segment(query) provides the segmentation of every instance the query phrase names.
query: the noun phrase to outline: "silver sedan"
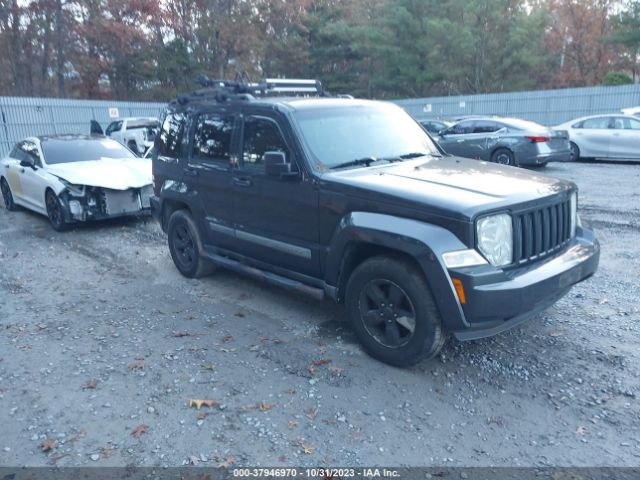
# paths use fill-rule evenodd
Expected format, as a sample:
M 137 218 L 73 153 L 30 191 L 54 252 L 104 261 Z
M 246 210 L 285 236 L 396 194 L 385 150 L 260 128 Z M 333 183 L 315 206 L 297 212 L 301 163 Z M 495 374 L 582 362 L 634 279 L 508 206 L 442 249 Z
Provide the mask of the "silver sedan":
M 640 118 L 631 115 L 617 114 L 609 114 L 607 115 L 597 115 L 578 118 L 552 128 L 569 132 L 572 159 L 589 158 L 620 160 L 640 160 Z

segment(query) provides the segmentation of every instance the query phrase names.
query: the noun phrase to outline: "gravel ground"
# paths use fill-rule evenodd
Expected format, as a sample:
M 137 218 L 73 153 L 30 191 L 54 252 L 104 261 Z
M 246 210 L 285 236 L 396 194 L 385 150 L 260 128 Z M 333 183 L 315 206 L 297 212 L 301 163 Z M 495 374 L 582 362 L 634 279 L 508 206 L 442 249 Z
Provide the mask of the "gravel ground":
M 585 164 L 555 164 L 543 173 L 571 179 L 580 185 L 582 220 L 596 228 L 603 248 L 598 275 L 576 287 L 551 309 L 519 328 L 490 339 L 465 343 L 449 341 L 440 357 L 405 370 L 391 368 L 368 357 L 359 349 L 339 307 L 298 296 L 222 270 L 203 280 L 186 280 L 177 273 L 169 256 L 164 235 L 151 219 L 127 220 L 89 225 L 62 234 L 52 231 L 45 218 L 24 210 L 13 213 L 0 210 L 0 466 L 244 465 L 261 466 L 341 465 L 436 466 L 638 466 L 640 462 L 639 353 L 640 201 L 640 165 Z

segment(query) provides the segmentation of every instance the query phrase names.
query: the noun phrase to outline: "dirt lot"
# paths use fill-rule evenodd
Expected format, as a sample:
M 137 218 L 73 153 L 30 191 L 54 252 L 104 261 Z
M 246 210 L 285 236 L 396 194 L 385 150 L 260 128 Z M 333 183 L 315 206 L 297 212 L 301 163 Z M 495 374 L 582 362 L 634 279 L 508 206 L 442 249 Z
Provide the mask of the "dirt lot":
M 63 234 L 52 231 L 45 218 L 23 210 L 15 213 L 0 210 L 0 465 L 220 465 L 299 465 L 630 466 L 640 465 L 640 349 L 640 308 L 636 302 L 640 292 L 640 165 L 560 164 L 549 166 L 544 173 L 572 179 L 581 187 L 581 217 L 596 228 L 603 248 L 599 274 L 575 288 L 553 308 L 521 327 L 491 339 L 466 343 L 448 342 L 440 357 L 407 370 L 391 368 L 366 356 L 354 341 L 340 309 L 327 302 L 317 302 L 223 271 L 201 281 L 182 279 L 172 264 L 162 232 L 150 218 L 89 225 Z M 190 399 L 213 400 L 211 406 L 189 407 Z

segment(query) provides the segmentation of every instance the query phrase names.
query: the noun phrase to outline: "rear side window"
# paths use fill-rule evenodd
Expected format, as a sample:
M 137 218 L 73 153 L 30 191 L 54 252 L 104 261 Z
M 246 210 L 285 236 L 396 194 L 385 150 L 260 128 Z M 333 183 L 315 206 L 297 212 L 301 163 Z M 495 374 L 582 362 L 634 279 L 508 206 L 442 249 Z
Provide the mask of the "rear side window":
M 480 120 L 475 122 L 473 129 L 473 133 L 490 133 L 495 132 L 501 129 L 503 126 L 495 122 L 489 121 L 484 121 Z
M 179 154 L 180 148 L 185 122 L 185 115 L 177 112 L 168 112 L 162 123 L 162 127 L 160 132 L 157 136 L 155 146 L 158 152 L 158 157 L 167 157 L 176 158 Z
M 230 156 L 230 149 L 233 126 L 233 117 L 225 117 L 215 114 L 203 114 L 198 117 L 195 128 L 192 151 L 192 158 L 196 160 L 221 162 L 228 163 Z

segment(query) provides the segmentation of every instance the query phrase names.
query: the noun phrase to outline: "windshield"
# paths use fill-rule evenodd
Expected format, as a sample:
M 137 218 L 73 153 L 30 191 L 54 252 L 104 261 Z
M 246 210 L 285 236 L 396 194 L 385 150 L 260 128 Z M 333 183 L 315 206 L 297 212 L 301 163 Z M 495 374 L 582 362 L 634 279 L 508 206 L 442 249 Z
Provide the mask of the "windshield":
M 44 139 L 41 144 L 46 164 L 56 164 L 106 159 L 137 158 L 132 152 L 117 142 L 112 140 L 106 139 L 97 140 L 93 139 L 75 139 L 71 140 L 53 139 Z
M 419 153 L 440 155 L 439 151 L 430 138 L 418 124 L 403 110 L 393 105 L 380 103 L 367 105 L 355 105 L 317 109 L 301 110 L 293 112 L 307 146 L 321 169 L 327 169 L 359 159 L 378 159 L 398 157 L 405 155 Z

